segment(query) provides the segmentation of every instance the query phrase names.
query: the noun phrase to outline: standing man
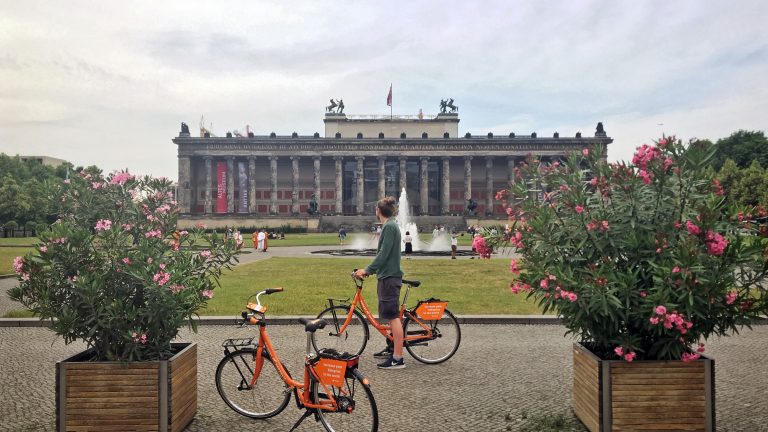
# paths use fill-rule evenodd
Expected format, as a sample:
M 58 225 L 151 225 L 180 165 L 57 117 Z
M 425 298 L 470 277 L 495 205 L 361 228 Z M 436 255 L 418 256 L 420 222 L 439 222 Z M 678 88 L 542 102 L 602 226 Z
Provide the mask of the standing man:
M 342 225 L 342 227 L 339 230 L 338 236 L 340 241 L 340 245 L 343 247 L 346 236 L 346 232 Z
M 454 232 L 452 233 L 451 234 L 451 259 L 456 259 L 456 255 L 458 244 L 457 234 Z
M 378 242 L 377 254 L 373 262 L 365 269 L 356 270 L 355 276 L 361 279 L 375 273 L 379 282 L 377 286 L 379 318 L 383 320 L 389 320 L 390 328 L 393 338 L 393 344 L 391 352 L 389 346 L 373 356 L 387 358 L 377 366 L 382 369 L 401 369 L 405 367 L 404 360 L 402 355 L 403 345 L 403 331 L 402 322 L 399 316 L 399 303 L 403 272 L 400 266 L 401 253 L 400 255 L 401 237 L 399 229 L 393 218 L 396 212 L 396 199 L 390 196 L 377 201 L 376 215 L 383 227 Z

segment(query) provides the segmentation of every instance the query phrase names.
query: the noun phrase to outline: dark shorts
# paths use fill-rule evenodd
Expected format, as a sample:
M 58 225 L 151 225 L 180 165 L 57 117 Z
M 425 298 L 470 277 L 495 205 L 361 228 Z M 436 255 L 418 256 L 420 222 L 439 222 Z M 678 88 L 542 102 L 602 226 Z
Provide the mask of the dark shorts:
M 379 317 L 381 319 L 393 319 L 399 317 L 399 308 L 400 292 L 402 284 L 402 277 L 390 277 L 378 280 L 377 288 Z

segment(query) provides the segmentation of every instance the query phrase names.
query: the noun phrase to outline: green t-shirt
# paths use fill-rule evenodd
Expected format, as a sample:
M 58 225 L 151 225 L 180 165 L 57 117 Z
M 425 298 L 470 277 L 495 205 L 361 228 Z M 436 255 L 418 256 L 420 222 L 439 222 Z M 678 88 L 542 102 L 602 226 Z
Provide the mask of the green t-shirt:
M 381 234 L 378 243 L 377 254 L 374 260 L 365 270 L 367 274 L 376 274 L 378 279 L 383 279 L 389 277 L 402 277 L 403 273 L 400 266 L 401 254 L 400 245 L 401 247 L 401 236 L 400 231 L 393 219 L 389 219 L 383 226 Z

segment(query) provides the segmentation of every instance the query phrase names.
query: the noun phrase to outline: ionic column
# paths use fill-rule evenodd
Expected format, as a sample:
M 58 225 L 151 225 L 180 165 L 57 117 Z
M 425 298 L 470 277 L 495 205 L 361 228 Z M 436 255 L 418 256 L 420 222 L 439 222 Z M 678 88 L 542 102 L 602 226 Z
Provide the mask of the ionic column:
M 290 157 L 292 164 L 292 191 L 291 208 L 291 212 L 294 216 L 299 214 L 298 190 L 299 186 L 299 157 Z
M 406 159 L 408 159 L 404 157 L 400 157 L 399 160 L 399 190 L 401 191 L 406 188 L 406 180 L 407 182 L 406 173 Z
M 313 166 L 314 170 L 313 177 L 314 193 L 316 200 L 320 201 L 321 197 L 320 178 L 320 173 L 321 157 L 315 156 L 313 159 Z M 318 206 L 318 212 L 319 210 L 319 204 Z
M 249 190 L 248 200 L 249 212 L 250 214 L 256 213 L 257 209 L 255 197 L 256 195 L 256 183 L 255 178 L 256 174 L 255 161 L 255 157 L 249 157 L 248 160 L 249 165 L 248 168 Z
M 472 167 L 471 163 L 472 159 L 472 156 L 465 156 L 464 161 L 464 182 L 465 200 L 471 199 L 472 193 Z
M 442 184 L 441 213 L 444 215 L 450 214 L 450 157 L 442 157 Z
M 191 162 L 190 157 L 185 157 L 179 156 L 178 161 L 178 171 L 177 204 L 181 213 L 190 213 L 190 195 L 191 173 Z
M 429 157 L 421 157 L 420 160 L 420 215 L 428 215 L 429 213 L 428 205 L 429 201 L 428 191 L 428 165 Z
M 234 213 L 234 157 L 226 157 L 227 163 L 227 213 Z
M 356 172 L 357 176 L 357 201 L 356 210 L 358 215 L 362 215 L 364 212 L 364 157 L 358 156 L 357 158 L 356 156 L 357 166 Z
M 342 209 L 343 201 L 343 167 L 342 163 L 343 159 L 342 157 L 334 157 L 335 165 L 335 213 L 339 215 L 343 214 L 343 207 Z
M 383 198 L 386 194 L 385 173 L 385 165 L 386 157 L 378 157 L 378 197 L 379 199 Z
M 510 185 L 514 184 L 515 180 L 515 158 L 511 156 L 510 155 L 507 159 L 508 175 L 508 185 Z
M 278 212 L 277 201 L 277 162 L 278 158 L 274 156 L 269 157 L 270 163 L 270 178 L 271 182 L 270 203 L 270 214 L 275 216 Z
M 493 156 L 486 156 L 486 209 L 485 213 L 489 216 L 493 213 L 493 203 L 495 195 L 493 177 Z
M 206 173 L 204 195 L 204 214 L 210 214 L 212 211 L 212 157 L 208 156 L 204 156 L 205 169 Z

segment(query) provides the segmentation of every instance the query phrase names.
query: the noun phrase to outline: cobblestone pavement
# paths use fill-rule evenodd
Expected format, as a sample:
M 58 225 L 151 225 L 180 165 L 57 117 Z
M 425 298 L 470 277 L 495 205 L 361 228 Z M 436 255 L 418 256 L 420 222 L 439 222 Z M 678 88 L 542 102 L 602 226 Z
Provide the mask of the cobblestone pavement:
M 559 414 L 571 419 L 571 341 L 563 336 L 564 328 L 560 326 L 532 325 L 464 325 L 461 348 L 455 357 L 442 365 L 422 365 L 406 355 L 406 370 L 378 371 L 371 354 L 380 348 L 381 340 L 374 338 L 364 353 L 361 368 L 370 378 L 379 410 L 382 431 L 475 431 L 538 430 L 532 418 Z M 0 432 L 53 431 L 55 415 L 54 365 L 56 361 L 81 350 L 84 346 L 78 343 L 66 346 L 45 328 L 0 328 Z M 716 359 L 717 421 L 719 431 L 768 431 L 768 372 L 768 359 L 765 350 L 768 345 L 768 326 L 758 326 L 753 330 L 745 329 L 741 335 L 709 341 L 706 352 Z M 240 337 L 252 334 L 252 330 L 223 326 L 201 326 L 197 334 L 186 332 L 179 339 L 199 343 L 199 410 L 188 431 L 228 431 L 238 430 L 287 431 L 300 414 L 294 403 L 274 419 L 258 421 L 241 417 L 229 409 L 219 398 L 214 385 L 214 370 L 221 357 L 220 342 L 227 337 Z M 270 326 L 269 332 L 282 360 L 296 373 L 300 372 L 301 358 L 306 340 L 301 326 Z M 309 418 L 299 430 L 318 431 L 323 429 Z

